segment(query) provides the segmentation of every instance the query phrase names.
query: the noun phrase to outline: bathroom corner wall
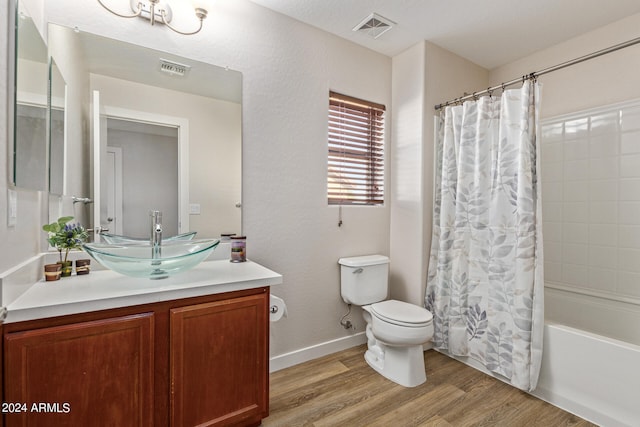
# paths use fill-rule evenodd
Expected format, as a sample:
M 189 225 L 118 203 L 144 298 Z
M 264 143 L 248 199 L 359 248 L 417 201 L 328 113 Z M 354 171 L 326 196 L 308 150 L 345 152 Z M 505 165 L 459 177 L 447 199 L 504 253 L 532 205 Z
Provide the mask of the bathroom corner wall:
M 392 149 L 390 154 L 391 174 L 390 276 L 390 297 L 396 299 L 421 305 L 421 278 L 423 274 L 425 232 L 422 219 L 426 207 L 424 201 L 424 178 L 429 172 L 424 170 L 423 157 L 427 149 L 425 123 L 427 117 L 426 92 L 426 41 L 417 44 L 396 56 L 392 59 Z
M 393 96 L 393 126 L 391 160 L 391 204 L 390 251 L 391 297 L 423 306 L 431 238 L 432 223 L 434 126 L 435 105 L 462 95 L 465 91 L 471 93 L 487 87 L 489 71 L 430 42 L 426 41 L 415 45 L 393 58 L 392 92 Z

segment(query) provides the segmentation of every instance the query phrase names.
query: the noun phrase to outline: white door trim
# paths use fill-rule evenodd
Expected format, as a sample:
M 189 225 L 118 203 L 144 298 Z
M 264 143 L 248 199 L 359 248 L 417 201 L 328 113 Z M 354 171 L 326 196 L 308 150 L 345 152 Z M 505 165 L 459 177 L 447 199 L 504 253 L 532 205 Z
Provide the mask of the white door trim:
M 110 233 L 119 235 L 123 235 L 122 224 L 123 213 L 122 160 L 122 147 L 107 146 L 107 155 L 111 154 L 113 157 L 112 167 L 108 177 L 108 186 L 113 186 L 113 192 L 107 195 L 107 220 Z M 111 222 L 108 221 L 109 217 L 113 218 Z

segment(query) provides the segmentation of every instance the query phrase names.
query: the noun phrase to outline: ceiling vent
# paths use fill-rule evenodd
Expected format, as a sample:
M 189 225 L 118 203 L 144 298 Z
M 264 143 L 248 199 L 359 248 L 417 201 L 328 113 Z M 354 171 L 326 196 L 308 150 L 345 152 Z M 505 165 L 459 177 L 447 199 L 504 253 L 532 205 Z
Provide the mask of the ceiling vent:
M 394 22 L 375 13 L 374 12 L 362 21 L 355 27 L 354 27 L 352 31 L 363 32 L 375 39 L 376 39 L 389 30 L 396 24 Z
M 191 67 L 188 65 L 183 64 L 160 58 L 160 71 L 170 75 L 175 76 L 184 77 L 189 71 Z

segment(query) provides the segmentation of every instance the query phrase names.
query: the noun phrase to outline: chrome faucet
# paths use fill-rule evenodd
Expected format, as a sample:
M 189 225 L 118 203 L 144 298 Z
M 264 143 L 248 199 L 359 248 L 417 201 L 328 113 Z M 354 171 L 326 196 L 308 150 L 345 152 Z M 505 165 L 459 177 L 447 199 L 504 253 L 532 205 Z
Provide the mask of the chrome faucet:
M 161 247 L 162 241 L 162 212 L 154 210 L 149 212 L 150 218 L 150 243 L 152 248 L 152 252 L 153 258 L 158 258 L 160 254 Z

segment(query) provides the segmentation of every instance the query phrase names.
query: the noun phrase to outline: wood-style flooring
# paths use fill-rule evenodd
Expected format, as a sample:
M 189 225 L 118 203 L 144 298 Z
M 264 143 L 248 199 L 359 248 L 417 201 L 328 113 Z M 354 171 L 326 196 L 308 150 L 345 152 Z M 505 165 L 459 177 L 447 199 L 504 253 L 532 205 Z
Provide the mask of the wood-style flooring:
M 263 427 L 324 426 L 372 426 L 395 427 L 422 426 L 539 426 L 543 427 L 570 426 L 586 427 L 594 425 L 455 360 L 432 350 L 425 352 L 427 382 L 415 388 L 404 388 L 382 377 L 367 365 L 362 356 L 367 346 L 363 345 L 276 372 L 270 375 L 270 416 L 263 420 Z

